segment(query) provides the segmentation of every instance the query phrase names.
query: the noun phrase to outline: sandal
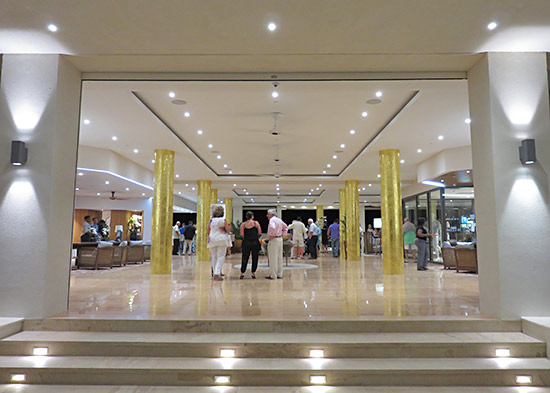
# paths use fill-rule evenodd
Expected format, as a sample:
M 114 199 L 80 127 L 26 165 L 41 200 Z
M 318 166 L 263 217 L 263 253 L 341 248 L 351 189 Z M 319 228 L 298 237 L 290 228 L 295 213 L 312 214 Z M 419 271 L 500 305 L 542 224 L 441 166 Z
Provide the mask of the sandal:
M 256 277 L 254 273 L 251 273 L 251 277 L 252 279 L 256 279 Z
M 244 279 L 245 274 L 244 276 L 243 272 L 240 276 L 241 281 L 243 279 Z

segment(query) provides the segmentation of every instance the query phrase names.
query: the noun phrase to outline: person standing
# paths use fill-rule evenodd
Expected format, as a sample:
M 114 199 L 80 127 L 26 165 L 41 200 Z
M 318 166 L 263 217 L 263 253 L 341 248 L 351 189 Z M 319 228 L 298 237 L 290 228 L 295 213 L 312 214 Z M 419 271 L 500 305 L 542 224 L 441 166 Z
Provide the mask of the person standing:
M 268 255 L 270 266 L 270 276 L 267 276 L 266 279 L 283 279 L 283 243 L 282 236 L 287 235 L 288 227 L 284 222 L 276 216 L 276 210 L 270 209 L 267 214 L 267 217 L 269 221 L 268 230 L 267 234 L 269 239 L 268 247 Z
M 178 255 L 179 249 L 179 245 L 180 241 L 179 240 L 180 234 L 179 229 L 181 224 L 178 220 L 174 226 L 173 225 L 172 238 L 173 246 L 172 255 Z
M 317 226 L 314 222 L 313 219 L 309 219 L 308 222 L 309 226 L 308 231 L 308 248 L 310 252 L 310 259 L 317 259 L 317 246 L 319 235 L 318 237 L 319 230 Z
M 332 253 L 333 257 L 339 257 L 339 250 L 340 234 L 340 230 L 339 219 L 335 219 L 333 223 L 329 226 L 328 231 L 328 237 L 331 244 Z
M 92 242 L 93 240 L 93 234 L 92 221 L 91 217 L 88 215 L 84 217 L 83 229 L 82 227 L 81 243 L 82 242 Z
M 302 221 L 302 219 L 299 215 L 292 223 L 287 229 L 292 229 L 293 242 L 295 246 L 295 255 L 296 259 L 303 259 L 304 247 L 304 236 L 306 233 L 306 228 Z
M 218 281 L 223 281 L 222 273 L 222 269 L 226 254 L 226 250 L 230 243 L 229 233 L 230 229 L 229 225 L 223 216 L 224 216 L 224 210 L 223 206 L 217 206 L 214 210 L 208 226 L 208 247 L 210 251 L 211 264 L 213 275 L 213 280 Z
M 418 250 L 418 259 L 417 270 L 422 271 L 429 270 L 427 269 L 428 253 L 428 239 L 433 235 L 428 234 L 427 230 L 424 226 L 425 220 L 424 218 L 418 218 L 418 225 L 416 229 L 416 239 L 415 243 Z
M 195 228 L 192 221 L 189 221 L 188 225 L 185 227 L 184 236 L 184 241 L 185 245 L 184 252 L 186 255 L 193 254 L 192 244 L 196 229 Z
M 416 250 L 415 241 L 416 237 L 415 232 L 416 228 L 414 224 L 406 217 L 404 219 L 404 223 L 402 227 L 403 236 L 404 242 L 405 258 L 405 262 L 408 263 L 409 250 L 411 250 L 413 255 L 413 262 L 417 261 L 416 260 Z
M 246 271 L 250 254 L 252 254 L 252 260 L 251 275 L 252 279 L 256 279 L 255 273 L 257 269 L 258 262 L 261 245 L 259 241 L 259 237 L 261 234 L 261 228 L 259 223 L 255 221 L 253 213 L 249 211 L 246 214 L 246 221 L 240 225 L 240 233 L 243 238 L 242 247 L 242 259 L 240 279 L 243 279 Z

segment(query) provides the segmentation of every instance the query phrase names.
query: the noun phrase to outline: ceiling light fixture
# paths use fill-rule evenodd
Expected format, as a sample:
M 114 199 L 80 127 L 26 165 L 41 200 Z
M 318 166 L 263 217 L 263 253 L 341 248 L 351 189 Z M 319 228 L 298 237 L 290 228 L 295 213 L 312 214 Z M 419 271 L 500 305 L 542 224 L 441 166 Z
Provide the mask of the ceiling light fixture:
M 229 166 L 226 164 L 224 164 L 223 167 L 226 168 Z
M 438 140 L 443 140 L 444 138 L 443 134 L 442 136 L 441 134 L 439 137 L 438 135 Z
M 77 186 L 76 189 L 76 191 L 79 191 L 80 190 Z
M 403 160 L 400 160 L 400 163 L 403 164 L 405 163 L 405 160 L 401 159 Z
M 341 144 L 340 147 L 340 148 L 344 149 L 346 145 L 345 144 Z
M 212 149 L 213 147 L 212 143 L 211 145 L 210 143 L 208 146 L 209 149 Z
M 151 162 L 154 164 L 155 162 L 154 158 Z
M 378 98 L 382 97 L 383 93 L 381 91 L 377 91 L 375 94 L 377 98 L 378 96 Z
M 190 113 L 188 112 L 184 112 L 184 117 L 188 117 L 186 118 L 190 117 Z
M 355 135 L 355 129 L 354 131 L 353 129 L 348 132 L 353 135 L 354 133 Z
M 221 155 L 217 155 L 217 157 L 215 157 L 219 160 L 223 157 Z
M 364 111 L 363 111 L 361 115 L 363 116 L 361 117 L 367 117 L 368 116 L 368 112 Z
M 380 178 L 381 176 L 381 174 L 378 174 L 377 177 Z
M 142 192 L 142 196 L 145 196 L 147 194 L 143 193 Z
M 233 184 L 233 187 L 236 187 L 237 185 L 238 184 Z
M 276 91 L 273 91 L 271 94 L 273 98 L 277 98 L 279 95 L 280 94 Z
M 473 121 L 469 118 L 466 118 L 465 121 L 466 124 L 469 124 Z
M 440 182 L 431 181 L 429 180 L 424 180 L 426 181 L 422 181 L 422 185 L 423 184 L 436 187 L 445 187 L 445 184 Z
M 327 164 L 327 168 L 331 168 L 331 164 Z
M 338 158 L 337 155 L 332 155 L 334 156 L 331 158 L 336 159 Z
M 325 170 L 323 170 L 322 173 L 325 174 L 328 172 Z
M 194 187 L 192 187 L 192 191 L 195 191 L 197 189 Z
M 233 173 L 232 170 L 229 170 L 228 173 L 231 174 Z
M 129 188 L 127 187 L 124 189 L 127 191 L 129 191 Z
M 197 134 L 200 135 L 204 134 L 203 133 L 203 130 L 197 130 Z
M 133 151 L 135 154 L 139 153 L 139 150 L 138 149 L 134 149 Z
M 84 124 L 89 125 L 90 124 L 90 120 L 88 119 L 84 119 Z
M 178 178 L 181 176 L 178 174 L 176 174 L 175 177 Z
M 105 182 L 106 185 L 109 185 L 110 183 L 107 179 Z
M 273 22 L 269 22 L 271 23 L 268 23 L 267 28 L 269 31 L 275 31 L 277 29 L 277 25 Z
M 487 27 L 489 30 L 493 30 L 499 25 L 496 22 L 492 22 L 488 24 Z
M 115 141 L 119 140 L 118 139 L 116 136 L 112 136 L 112 140 Z
M 170 98 L 174 98 L 176 96 L 175 92 L 172 91 L 168 93 L 168 95 Z
M 58 27 L 54 24 L 49 24 L 47 27 L 49 31 L 53 32 L 57 32 L 58 31 Z
M 99 192 L 95 195 L 100 196 L 101 194 Z
M 369 183 L 368 186 L 371 187 L 372 187 L 372 184 Z
M 417 153 L 422 153 L 422 149 L 418 148 L 420 149 L 417 149 Z

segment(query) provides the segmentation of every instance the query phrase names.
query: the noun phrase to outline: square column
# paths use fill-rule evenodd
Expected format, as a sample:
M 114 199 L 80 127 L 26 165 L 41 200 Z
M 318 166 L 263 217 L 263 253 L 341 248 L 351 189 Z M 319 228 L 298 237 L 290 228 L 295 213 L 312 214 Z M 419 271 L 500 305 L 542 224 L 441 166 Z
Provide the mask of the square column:
M 550 286 L 548 282 L 550 275 L 550 192 L 549 185 L 550 163 L 550 121 L 548 89 L 547 59 L 545 53 L 488 53 L 468 72 L 471 130 L 477 224 L 477 248 L 480 282 L 481 312 L 504 319 L 518 319 L 523 316 L 550 316 Z M 518 150 L 522 139 L 535 138 L 537 161 L 534 165 L 521 165 Z
M 3 55 L 1 64 L 0 101 L 0 221 L 4 229 L 0 238 L 1 259 L 0 266 L 0 316 L 9 317 L 41 318 L 66 311 L 68 303 L 69 277 L 71 266 L 72 233 L 79 122 L 81 75 L 62 55 Z M 25 141 L 28 151 L 28 159 L 25 165 L 13 167 L 10 163 L 10 147 L 13 140 Z

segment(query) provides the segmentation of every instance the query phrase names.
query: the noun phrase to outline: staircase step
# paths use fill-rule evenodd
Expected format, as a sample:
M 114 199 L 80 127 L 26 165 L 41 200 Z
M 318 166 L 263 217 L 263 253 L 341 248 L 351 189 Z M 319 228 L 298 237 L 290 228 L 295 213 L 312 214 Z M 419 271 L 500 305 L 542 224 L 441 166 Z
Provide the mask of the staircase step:
M 413 357 L 422 358 L 449 357 L 453 358 L 468 357 L 494 357 L 496 348 L 509 348 L 513 357 L 546 357 L 546 344 L 522 333 L 460 333 L 340 333 L 158 333 L 79 332 L 25 331 L 4 339 L 0 341 L 0 355 L 27 356 L 32 354 L 33 346 L 47 346 L 51 356 L 110 356 L 201 357 L 218 358 L 220 349 L 227 348 L 235 349 L 237 357 L 248 358 L 254 357 L 271 358 L 309 358 L 309 349 L 320 348 L 325 349 L 325 357 L 336 358 L 371 358 Z
M 222 390 L 218 387 L 161 387 L 149 386 L 145 387 L 129 386 L 105 386 L 63 385 L 0 385 L 0 393 L 126 393 L 240 393 L 256 393 L 260 392 L 275 393 L 314 393 L 318 392 L 327 393 L 523 393 L 550 393 L 550 388 L 536 387 L 529 387 L 527 391 L 517 387 L 483 387 L 479 386 L 469 387 L 339 387 L 323 387 L 319 389 L 308 387 L 257 386 L 251 387 L 227 387 Z
M 122 320 L 106 319 L 52 318 L 42 320 L 25 320 L 23 330 L 74 331 L 101 332 L 143 332 L 228 333 L 252 332 L 257 333 L 384 333 L 414 332 L 423 333 L 446 332 L 521 332 L 521 321 L 504 321 L 486 318 L 462 318 L 456 319 L 440 318 L 418 318 L 396 319 L 372 318 L 360 320 L 311 320 L 295 321 L 257 320 L 143 320 L 124 319 Z
M 230 386 L 310 386 L 310 375 L 326 375 L 328 385 L 353 386 L 516 386 L 516 375 L 531 375 L 533 386 L 550 386 L 550 360 L 543 358 L 502 358 L 498 359 L 472 358 L 450 359 L 442 358 L 404 359 L 267 359 L 263 358 L 247 359 L 228 359 L 137 357 L 25 357 L 3 356 L 0 360 L 0 383 L 8 383 L 11 374 L 26 374 L 29 384 L 111 385 L 115 384 L 147 386 L 214 386 L 214 375 L 231 376 Z

